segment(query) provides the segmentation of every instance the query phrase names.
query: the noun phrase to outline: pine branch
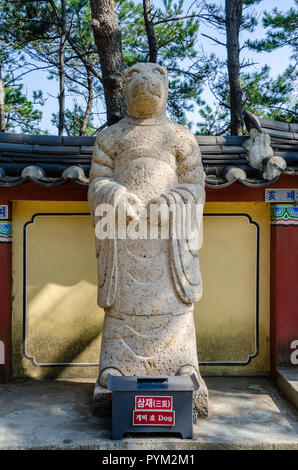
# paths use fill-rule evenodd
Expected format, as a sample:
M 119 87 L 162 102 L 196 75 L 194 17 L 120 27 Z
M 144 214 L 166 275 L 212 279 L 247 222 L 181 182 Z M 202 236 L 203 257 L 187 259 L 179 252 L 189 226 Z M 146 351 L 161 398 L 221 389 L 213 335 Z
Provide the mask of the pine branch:
M 202 33 L 202 37 L 203 36 L 209 39 L 210 39 L 216 43 L 225 47 L 226 47 L 226 43 L 224 43 L 204 33 Z

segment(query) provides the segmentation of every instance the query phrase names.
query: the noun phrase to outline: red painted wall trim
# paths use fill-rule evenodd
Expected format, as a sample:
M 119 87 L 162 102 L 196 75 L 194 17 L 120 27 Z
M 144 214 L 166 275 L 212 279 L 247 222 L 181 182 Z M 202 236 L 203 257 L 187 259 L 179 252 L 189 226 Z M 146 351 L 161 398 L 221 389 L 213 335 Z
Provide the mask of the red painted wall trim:
M 49 188 L 30 182 L 21 185 L 10 188 L 0 187 L 0 198 L 12 201 L 15 200 L 46 200 L 51 201 L 87 201 L 87 188 L 71 183 L 66 183 L 63 185 Z M 252 188 L 243 185 L 239 183 L 235 183 L 230 186 L 225 188 L 219 189 L 206 188 L 206 201 L 211 202 L 264 202 L 265 198 L 265 188 Z M 298 187 L 298 176 L 292 176 L 282 175 L 273 185 L 265 187 L 284 188 L 291 188 Z
M 22 200 L 36 200 L 59 201 L 87 201 L 87 188 L 78 185 L 73 183 L 66 183 L 62 185 L 54 187 L 47 187 L 36 184 L 32 182 L 27 182 L 25 184 L 13 187 L 0 187 L 0 198 L 4 198 L 11 201 Z
M 274 188 L 298 188 L 298 176 L 281 175 L 277 181 L 273 184 L 262 188 L 253 188 L 247 187 L 239 183 L 235 183 L 225 188 L 220 189 L 216 189 L 206 188 L 206 200 L 209 202 L 265 202 L 265 189 Z
M 290 357 L 292 351 L 290 347 L 292 340 L 298 340 L 298 234 L 298 225 L 272 225 L 271 230 L 271 369 L 273 376 L 277 366 L 291 366 Z
M 11 327 L 12 323 L 11 312 L 12 298 L 11 300 L 12 277 L 12 243 L 1 242 L 0 245 L 0 340 L 4 343 L 5 349 L 5 365 L 0 364 L 0 383 L 5 383 L 11 378 Z M 11 204 L 7 200 L 0 198 L 0 204 L 7 205 L 9 206 L 9 212 L 8 214 L 10 220 L 11 218 Z

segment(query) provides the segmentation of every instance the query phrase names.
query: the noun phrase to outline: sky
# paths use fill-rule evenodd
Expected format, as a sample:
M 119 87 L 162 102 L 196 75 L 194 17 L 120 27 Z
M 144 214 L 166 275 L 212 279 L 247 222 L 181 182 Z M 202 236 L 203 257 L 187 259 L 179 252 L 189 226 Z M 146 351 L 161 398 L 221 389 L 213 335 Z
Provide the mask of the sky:
M 58 82 L 55 80 L 48 80 L 46 71 L 35 71 L 24 77 L 24 90 L 29 98 L 34 90 L 41 88 L 46 99 L 45 105 L 40 108 L 43 112 L 43 116 L 40 127 L 46 130 L 51 134 L 57 135 L 57 128 L 51 124 L 52 113 L 57 112 L 58 108 L 57 93 L 58 95 Z M 287 46 L 270 53 L 259 53 L 243 49 L 241 59 L 251 59 L 258 64 L 253 67 L 260 68 L 266 64 L 270 65 L 272 78 L 275 78 L 286 69 L 290 61 L 291 50 Z M 253 7 L 257 18 L 259 18 L 259 24 L 253 33 L 241 33 L 240 38 L 241 43 L 248 38 L 257 39 L 264 37 L 264 30 L 261 23 L 262 14 L 264 10 L 270 11 L 275 7 L 282 11 L 286 11 L 295 5 L 294 0 L 264 0 L 258 5 Z M 206 25 L 201 25 L 199 29 L 198 42 L 198 46 L 202 46 L 207 53 L 214 52 L 217 56 L 225 57 L 225 48 L 202 36 L 202 32 L 211 35 L 210 30 Z M 212 104 L 214 100 L 213 95 L 206 87 L 203 92 L 202 97 L 206 102 Z M 187 118 L 195 122 L 199 120 L 197 110 L 191 113 L 187 113 Z M 66 107 L 71 107 L 71 97 L 66 96 Z M 186 0 L 185 5 L 186 11 L 193 2 L 193 0 Z M 225 39 L 224 33 L 221 37 L 217 36 L 219 40 Z M 216 3 L 222 4 L 223 0 L 215 0 Z M 154 5 L 160 4 L 161 0 L 157 0 Z

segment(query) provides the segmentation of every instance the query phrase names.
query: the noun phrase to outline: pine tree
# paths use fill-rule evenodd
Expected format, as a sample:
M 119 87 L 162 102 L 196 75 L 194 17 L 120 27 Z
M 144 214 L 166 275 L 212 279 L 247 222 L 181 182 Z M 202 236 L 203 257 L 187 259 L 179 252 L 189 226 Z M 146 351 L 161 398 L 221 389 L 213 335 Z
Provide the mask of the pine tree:
M 157 7 L 155 2 L 147 0 L 140 2 L 135 2 L 128 0 L 109 0 L 109 5 L 115 4 L 115 10 L 121 31 L 122 53 L 124 63 L 128 67 L 138 62 L 146 62 L 151 61 L 156 62 L 167 67 L 169 76 L 169 88 L 168 111 L 171 118 L 183 124 L 192 125 L 187 119 L 186 113 L 202 102 L 200 97 L 203 84 L 216 68 L 215 56 L 206 57 L 197 46 L 198 39 L 199 21 L 208 21 L 209 13 L 190 11 L 185 12 L 184 1 L 163 0 L 162 5 Z M 104 33 L 98 22 L 98 14 L 92 14 L 95 22 L 93 27 L 96 35 L 98 30 L 98 47 L 105 63 L 111 56 L 111 49 L 114 45 L 110 42 L 108 48 L 102 47 Z M 100 2 L 102 8 L 100 14 L 101 23 L 111 24 L 111 9 L 103 9 L 104 3 Z M 117 119 L 123 115 L 124 108 L 123 103 L 124 98 L 122 93 L 122 98 L 116 101 Z M 110 84 L 111 96 L 115 95 L 112 81 Z M 116 17 L 114 16 L 112 27 L 116 28 Z M 112 69 L 107 75 L 115 77 Z M 98 0 L 92 0 L 92 4 L 99 4 Z M 122 66 L 117 68 L 123 74 Z M 120 41 L 115 48 L 119 50 Z M 110 99 L 106 106 L 109 108 Z M 108 18 L 104 19 L 105 13 Z
M 125 115 L 123 70 L 137 62 L 156 62 L 168 68 L 170 89 L 168 104 L 168 113 L 172 119 L 191 127 L 186 114 L 197 109 L 201 118 L 196 129 L 203 134 L 242 133 L 242 110 L 248 109 L 262 116 L 289 121 L 297 118 L 297 105 L 292 101 L 296 76 L 295 61 L 275 80 L 271 80 L 269 67 L 251 70 L 249 61 L 239 59 L 240 51 L 247 46 L 260 50 L 272 50 L 285 44 L 290 45 L 295 53 L 297 46 L 295 31 L 297 12 L 293 9 L 286 13 L 276 11 L 265 13 L 263 21 L 267 31 L 264 41 L 248 41 L 239 45 L 239 31 L 253 32 L 257 22 L 255 12 L 251 7 L 262 0 L 225 1 L 226 9 L 219 3 L 212 3 L 202 0 L 192 3 L 188 11 L 183 0 L 164 0 L 159 2 L 152 0 L 93 0 L 93 19 L 89 0 L 14 0 L 10 2 L 0 1 L 0 28 L 1 72 L 5 88 L 6 112 L 2 103 L 4 94 L 0 79 L 0 123 L 2 130 L 8 126 L 4 116 L 8 111 L 8 99 L 24 99 L 24 88 L 18 88 L 18 94 L 7 88 L 22 85 L 22 77 L 35 70 L 46 70 L 48 78 L 57 80 L 59 85 L 58 110 L 51 118 L 59 134 L 81 135 L 94 134 L 105 121 L 103 109 L 107 108 L 109 125 Z M 203 35 L 227 49 L 227 62 L 213 54 L 205 54 L 200 45 L 200 27 L 202 23 L 210 29 Z M 32 121 L 30 129 L 37 132 L 41 113 L 35 107 L 36 102 L 42 103 L 42 97 L 37 90 L 28 105 L 19 107 Z M 113 10 L 114 43 L 109 40 L 109 35 L 104 39 L 107 16 L 111 15 Z M 215 98 L 216 106 L 202 101 L 202 89 L 208 85 Z M 2 52 L 9 49 L 10 66 L 4 61 Z M 17 129 L 17 120 L 10 118 L 10 130 Z M 94 12 L 99 4 L 102 8 L 99 17 Z M 239 5 L 234 17 L 228 12 Z M 115 52 L 119 55 L 117 61 L 110 61 Z M 8 72 L 16 81 L 8 83 Z M 22 130 L 31 123 L 29 118 L 26 125 L 22 120 Z M 97 40 L 97 48 L 94 42 L 94 35 Z
M 265 11 L 262 19 L 263 25 L 266 30 L 266 35 L 264 39 L 260 40 L 248 41 L 250 47 L 260 52 L 265 51 L 270 52 L 284 46 L 289 46 L 293 49 L 294 57 L 297 57 L 298 45 L 298 36 L 297 32 L 298 24 L 298 0 L 294 0 L 296 8 L 292 7 L 288 11 L 284 13 L 275 8 L 270 12 Z
M 5 33 L 2 29 L 4 21 L 3 15 L 4 11 L 0 8 L 0 107 L 0 132 L 14 131 L 28 133 L 41 133 L 39 126 L 42 116 L 42 112 L 36 106 L 45 104 L 41 90 L 35 90 L 31 100 L 24 94 L 24 87 L 22 83 L 22 78 L 30 68 L 30 64 L 27 64 L 25 59 L 20 49 L 12 46 Z
M 79 99 L 81 108 L 85 99 L 84 117 L 81 122 L 81 127 L 78 131 L 81 135 L 85 133 L 91 118 L 93 104 L 100 100 L 102 95 L 101 76 L 97 70 L 98 58 L 94 44 L 90 26 L 91 14 L 89 0 L 25 0 L 15 0 L 12 5 L 4 2 L 0 4 L 1 8 L 2 18 L 0 29 L 15 50 L 21 50 L 26 58 L 30 58 L 35 65 L 32 70 L 41 69 L 46 70 L 50 79 L 56 78 L 59 84 L 58 101 L 59 105 L 58 116 L 53 116 L 53 121 L 57 126 L 59 135 L 63 135 L 65 128 L 65 99 L 67 94 L 74 96 L 74 106 Z M 67 110 L 69 115 L 73 110 Z
M 218 102 L 218 107 L 216 115 L 220 116 L 222 121 L 228 109 L 230 114 L 230 123 L 228 127 L 223 122 L 219 129 L 226 131 L 229 129 L 232 135 L 241 135 L 243 131 L 243 115 L 242 92 L 241 77 L 242 69 L 249 66 L 249 61 L 240 61 L 240 52 L 247 44 L 240 45 L 239 37 L 240 31 L 246 31 L 253 32 L 257 24 L 256 14 L 249 8 L 263 0 L 225 0 L 224 7 L 215 3 L 206 3 L 206 9 L 210 16 L 210 26 L 217 31 L 215 35 L 204 35 L 218 45 L 225 47 L 227 55 L 227 61 L 222 60 L 219 64 L 218 71 L 213 76 L 212 80 L 209 81 L 211 90 Z M 200 113 L 203 117 L 207 112 L 203 108 Z M 221 40 L 220 35 L 225 33 L 225 37 Z M 205 133 L 206 128 L 202 129 Z
M 266 33 L 265 38 L 260 40 L 248 41 L 248 46 L 253 49 L 259 52 L 270 52 L 288 45 L 292 50 L 292 61 L 284 72 L 273 81 L 269 79 L 266 67 L 262 70 L 265 72 L 265 81 L 261 95 L 257 95 L 256 100 L 263 104 L 262 108 L 265 113 L 266 117 L 276 120 L 298 122 L 297 82 L 298 74 L 297 68 L 298 54 L 298 37 L 297 33 L 298 21 L 298 0 L 294 0 L 296 6 L 291 8 L 286 12 L 282 12 L 275 8 L 270 12 L 265 11 L 262 20 Z

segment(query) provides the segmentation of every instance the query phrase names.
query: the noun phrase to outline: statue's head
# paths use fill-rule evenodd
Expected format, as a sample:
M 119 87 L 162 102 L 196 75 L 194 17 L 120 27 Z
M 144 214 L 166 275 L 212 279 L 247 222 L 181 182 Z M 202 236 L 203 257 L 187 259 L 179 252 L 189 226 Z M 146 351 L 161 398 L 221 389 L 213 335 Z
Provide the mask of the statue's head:
M 166 111 L 167 98 L 168 94 L 168 79 L 166 67 L 151 63 L 138 63 L 128 69 L 125 74 L 126 86 L 126 91 L 128 114 L 133 117 L 138 118 L 150 118 L 164 115 Z

